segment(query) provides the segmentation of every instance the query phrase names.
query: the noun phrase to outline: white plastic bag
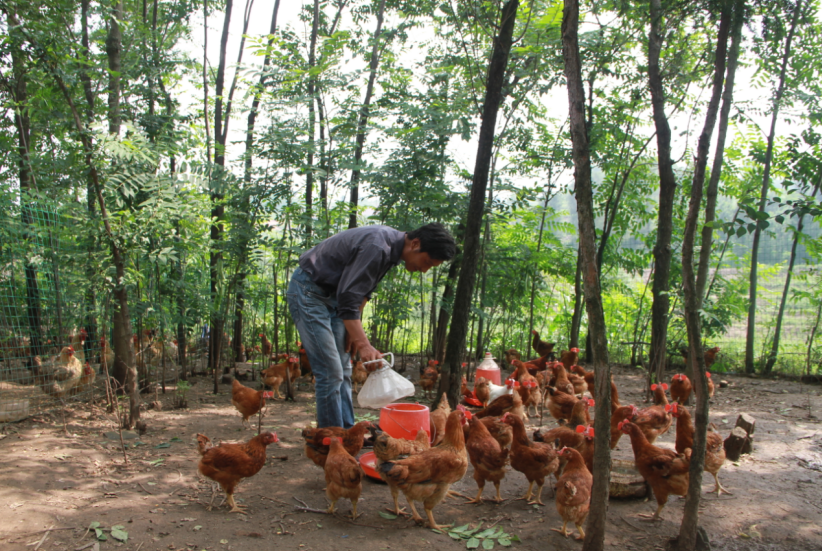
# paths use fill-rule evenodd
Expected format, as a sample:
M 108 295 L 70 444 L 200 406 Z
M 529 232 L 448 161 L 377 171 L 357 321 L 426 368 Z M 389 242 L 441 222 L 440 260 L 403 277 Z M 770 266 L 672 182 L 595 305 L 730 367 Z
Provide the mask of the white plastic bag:
M 415 388 L 412 382 L 402 376 L 392 369 L 393 363 L 393 353 L 385 353 L 384 357 L 390 355 L 392 360 L 390 365 L 385 359 L 381 360 L 382 366 L 370 374 L 358 394 L 358 402 L 360 407 L 379 409 L 401 398 L 415 394 Z

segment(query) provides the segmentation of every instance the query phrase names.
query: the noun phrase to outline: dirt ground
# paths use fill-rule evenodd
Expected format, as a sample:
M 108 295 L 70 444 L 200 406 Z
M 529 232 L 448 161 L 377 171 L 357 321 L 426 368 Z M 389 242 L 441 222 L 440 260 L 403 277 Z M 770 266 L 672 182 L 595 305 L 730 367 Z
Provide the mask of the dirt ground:
M 313 508 L 326 509 L 323 472 L 304 457 L 299 431 L 314 419 L 313 393 L 306 384 L 299 389 L 296 403 L 269 402 L 262 427 L 278 432 L 280 443 L 269 446 L 267 463 L 256 476 L 241 483 L 235 495 L 238 503 L 248 505 L 248 515 L 228 514 L 226 507 L 205 510 L 212 494 L 210 483 L 198 475 L 195 434 L 202 431 L 216 441 L 247 441 L 255 432 L 242 427 L 241 418 L 230 403 L 230 385 L 215 397 L 208 380 L 198 379 L 189 394 L 189 410 L 171 410 L 172 392 L 162 396 L 163 410 L 144 412 L 149 431 L 137 440 L 127 440 L 129 463 L 126 467 L 118 440 L 106 439 L 105 432 L 116 431 L 114 422 L 100 406 L 76 405 L 2 427 L 0 447 L 0 550 L 121 548 L 125 550 L 249 550 L 272 546 L 299 551 L 328 548 L 363 551 L 399 549 L 429 544 L 444 549 L 465 549 L 467 543 L 416 525 L 409 519 L 388 519 L 379 514 L 391 503 L 386 485 L 366 480 L 356 523 L 346 518 L 296 510 L 297 498 Z M 711 419 L 725 437 L 742 411 L 757 418 L 757 436 L 754 453 L 735 464 L 727 461 L 719 476 L 733 496 L 704 495 L 701 521 L 715 549 L 809 550 L 822 548 L 822 396 L 822 387 L 720 374 L 714 378 L 728 380 L 730 387 L 718 389 L 711 405 Z M 549 488 L 543 494 L 544 508 L 513 499 L 524 494 L 527 484 L 523 474 L 510 470 L 502 484 L 503 504 L 467 505 L 456 499 L 446 500 L 433 511 L 438 522 L 501 527 L 521 541 L 510 544 L 512 549 L 577 549 L 582 545 L 549 529 L 562 526 Z M 678 530 L 684 502 L 673 496 L 656 524 L 643 520 L 637 514 L 654 512 L 655 501 L 611 501 L 608 513 L 606 549 L 659 550 Z M 641 371 L 615 366 L 614 371 L 623 404 L 643 405 Z M 470 466 L 467 475 L 453 488 L 466 496 L 477 492 Z M 629 441 L 622 439 L 614 457 L 633 459 Z M 117 542 L 108 531 L 114 526 L 127 533 L 126 543 Z M 97 522 L 108 539 L 99 543 L 89 525 Z M 674 428 L 656 443 L 673 449 Z M 350 502 L 339 501 L 338 513 L 350 515 Z M 713 478 L 706 472 L 703 489 L 713 489 Z M 493 485 L 486 486 L 485 498 L 493 496 Z M 369 410 L 357 410 L 358 415 L 375 415 Z M 549 417 L 544 426 L 555 425 Z

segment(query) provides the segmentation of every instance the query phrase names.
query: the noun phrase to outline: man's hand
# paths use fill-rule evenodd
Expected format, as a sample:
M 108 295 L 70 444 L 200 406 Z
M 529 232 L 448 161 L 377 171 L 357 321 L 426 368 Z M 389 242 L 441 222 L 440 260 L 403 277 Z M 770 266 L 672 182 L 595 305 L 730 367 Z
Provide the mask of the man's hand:
M 344 324 L 346 328 L 346 352 L 353 354 L 359 352 L 361 360 L 365 362 L 379 359 L 383 356 L 370 343 L 366 336 L 360 320 L 344 320 Z M 378 361 L 373 363 L 364 365 L 368 371 L 372 371 L 376 369 L 381 365 Z

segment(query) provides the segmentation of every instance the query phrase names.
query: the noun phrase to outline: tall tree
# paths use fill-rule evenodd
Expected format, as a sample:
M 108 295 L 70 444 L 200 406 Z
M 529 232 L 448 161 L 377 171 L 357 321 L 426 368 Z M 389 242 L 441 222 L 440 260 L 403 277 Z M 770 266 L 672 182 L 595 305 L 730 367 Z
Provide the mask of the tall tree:
M 781 64 L 778 84 L 773 97 L 771 108 L 771 123 L 767 141 L 767 147 L 763 163 L 763 174 L 758 203 L 758 212 L 751 250 L 751 264 L 749 276 L 749 298 L 746 337 L 745 360 L 745 371 L 752 374 L 755 370 L 754 346 L 755 342 L 758 276 L 758 259 L 761 234 L 767 216 L 765 210 L 770 184 L 770 176 L 773 157 L 773 150 L 776 133 L 776 126 L 785 89 L 793 39 L 804 7 L 802 0 L 797 0 L 793 10 L 790 26 L 787 33 Z
M 214 178 L 213 173 L 209 179 L 212 205 L 211 215 L 212 221 L 210 233 L 211 243 L 210 266 L 211 317 L 209 347 L 210 368 L 214 371 L 214 393 L 218 392 L 218 371 L 222 349 L 224 320 L 222 314 L 223 308 L 220 303 L 220 299 L 227 300 L 220 288 L 223 268 L 223 247 L 222 243 L 224 230 L 223 221 L 225 213 L 224 198 L 222 182 L 224 175 L 221 170 Z M 233 0 L 227 0 L 220 45 L 220 53 L 215 85 L 214 129 L 215 141 L 214 164 L 221 168 L 225 166 L 225 148 L 227 136 L 223 132 L 223 96 L 226 66 L 226 53 L 229 34 L 231 12 L 233 8 Z
M 31 157 L 31 143 L 32 137 L 28 90 L 28 69 L 24 54 L 21 50 L 24 40 L 19 31 L 10 25 L 9 39 L 11 46 L 10 50 L 12 61 L 12 78 L 4 83 L 11 98 L 14 109 L 14 122 L 17 133 L 18 174 L 20 191 L 20 204 L 22 208 L 22 219 L 27 242 L 35 231 L 33 214 L 30 206 L 32 201 L 28 196 L 37 187 L 32 170 Z M 27 261 L 25 265 L 27 328 L 30 356 L 26 364 L 32 366 L 36 375 L 37 367 L 33 357 L 45 355 L 42 331 L 42 311 L 40 293 L 37 277 L 37 267 L 32 263 Z
M 689 343 L 689 362 L 691 362 L 697 403 L 695 410 L 695 432 L 690 465 L 688 494 L 678 540 L 678 548 L 682 551 L 694 550 L 697 536 L 702 473 L 704 468 L 708 420 L 708 386 L 703 352 L 700 314 L 702 303 L 696 283 L 696 271 L 694 265 L 694 252 L 696 232 L 702 203 L 703 189 L 711 140 L 717 119 L 724 81 L 728 41 L 733 15 L 733 4 L 728 0 L 722 6 L 714 56 L 714 69 L 712 93 L 706 111 L 705 122 L 697 144 L 697 154 L 682 249 L 683 283 L 685 318 Z
M 648 40 L 648 77 L 654 122 L 657 138 L 659 182 L 659 191 L 657 237 L 653 252 L 654 266 L 651 342 L 649 360 L 649 369 L 660 382 L 667 360 L 667 334 L 670 304 L 669 291 L 670 269 L 672 255 L 671 244 L 673 228 L 673 211 L 676 188 L 676 182 L 671 155 L 671 131 L 665 111 L 665 97 L 660 66 L 660 55 L 664 39 L 663 19 L 664 15 L 660 0 L 650 0 L 650 30 Z
M 507 0 L 500 12 L 499 34 L 493 39 L 493 48 L 487 74 L 485 99 L 483 105 L 477 152 L 465 225 L 465 237 L 459 278 L 455 294 L 452 318 L 439 392 L 447 392 L 449 403 L 455 407 L 460 387 L 462 352 L 465 346 L 472 295 L 475 282 L 480 241 L 480 232 L 483 219 L 490 166 L 493 153 L 495 130 L 512 42 L 519 0 Z
M 610 445 L 609 441 L 610 395 L 610 370 L 608 362 L 607 338 L 596 255 L 596 237 L 588 130 L 585 117 L 585 100 L 578 40 L 579 4 L 577 0 L 566 0 L 563 10 L 562 31 L 562 48 L 569 103 L 569 116 L 579 230 L 580 263 L 591 347 L 590 353 L 596 371 L 595 376 L 596 411 L 595 426 L 594 479 L 591 497 L 591 506 L 583 547 L 584 551 L 598 551 L 604 548 L 605 527 L 610 479 Z
M 365 96 L 359 114 L 354 155 L 354 165 L 352 171 L 350 185 L 350 201 L 349 228 L 357 227 L 357 210 L 359 198 L 359 186 L 362 158 L 371 103 L 380 55 L 380 38 L 382 30 L 385 6 L 385 0 L 380 0 L 377 12 L 377 25 L 372 40 L 372 48 L 369 66 L 369 77 Z

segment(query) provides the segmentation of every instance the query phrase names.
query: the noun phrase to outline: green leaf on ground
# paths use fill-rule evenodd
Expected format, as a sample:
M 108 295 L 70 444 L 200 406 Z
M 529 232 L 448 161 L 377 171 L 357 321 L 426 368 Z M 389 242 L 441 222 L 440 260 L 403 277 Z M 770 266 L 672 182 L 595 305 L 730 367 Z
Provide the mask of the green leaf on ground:
M 154 446 L 155 449 L 162 448 L 170 448 L 171 446 L 172 445 L 168 442 L 164 442 Z
M 392 514 L 385 511 L 379 511 L 379 514 L 382 518 L 390 520 L 394 520 L 398 518 L 397 515 Z
M 480 540 L 474 537 L 472 537 L 467 541 L 466 546 L 469 549 L 474 549 L 478 548 L 480 544 Z
M 511 545 L 511 540 L 505 537 L 500 537 L 498 541 L 499 544 L 505 547 L 507 547 Z
M 165 461 L 165 458 L 158 458 L 160 459 L 153 460 L 149 462 L 151 465 L 155 466 L 159 465 Z
M 488 550 L 490 550 L 494 548 L 494 541 L 490 539 L 483 539 L 482 544 L 483 549 Z
M 123 543 L 127 542 L 128 538 L 128 533 L 120 528 L 112 527 L 111 534 L 112 538 Z

